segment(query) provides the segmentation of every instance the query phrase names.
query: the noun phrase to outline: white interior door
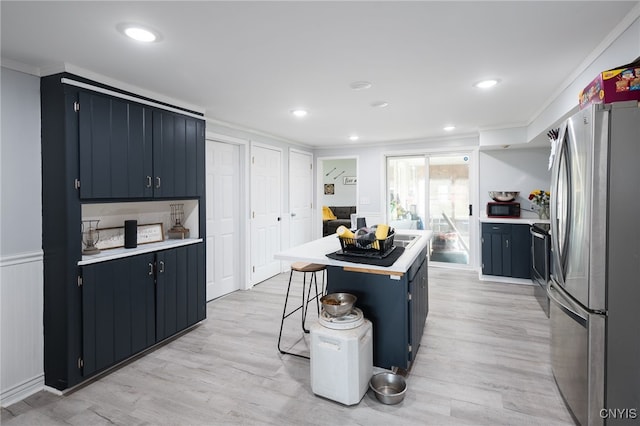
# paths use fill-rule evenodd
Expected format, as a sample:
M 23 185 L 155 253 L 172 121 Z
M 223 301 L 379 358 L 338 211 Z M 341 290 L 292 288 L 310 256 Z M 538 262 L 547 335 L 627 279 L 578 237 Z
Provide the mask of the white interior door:
M 291 150 L 289 156 L 289 191 L 290 213 L 291 217 L 290 224 L 290 246 L 293 247 L 302 244 L 311 240 L 312 208 L 312 154 L 299 151 Z
M 207 301 L 237 290 L 241 288 L 239 271 L 240 247 L 239 243 L 240 197 L 239 185 L 240 179 L 240 147 L 237 145 L 213 141 L 207 141 L 206 148 L 206 218 L 207 247 L 206 276 L 207 282 L 206 297 Z
M 252 152 L 251 173 L 251 285 L 255 284 L 265 280 L 281 272 L 280 261 L 274 259 L 274 254 L 280 250 L 281 242 L 282 160 L 282 152 L 277 149 L 253 144 L 251 148 Z

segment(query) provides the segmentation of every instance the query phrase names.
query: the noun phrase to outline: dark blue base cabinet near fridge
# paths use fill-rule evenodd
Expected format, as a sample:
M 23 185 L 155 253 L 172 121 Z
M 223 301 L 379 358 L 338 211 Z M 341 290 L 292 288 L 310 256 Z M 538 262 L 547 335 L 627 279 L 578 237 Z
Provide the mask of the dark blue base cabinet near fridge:
M 525 224 L 487 223 L 482 223 L 482 237 L 481 241 L 482 249 L 482 274 L 527 279 L 531 278 L 531 243 L 530 226 Z
M 426 249 L 419 256 L 406 273 L 400 276 L 346 270 L 341 267 L 327 266 L 328 274 L 327 293 L 344 292 L 353 294 L 358 298 L 356 305 L 373 324 L 373 362 L 375 366 L 388 369 L 397 368 L 408 370 L 416 356 L 421 340 L 428 312 L 428 285 Z

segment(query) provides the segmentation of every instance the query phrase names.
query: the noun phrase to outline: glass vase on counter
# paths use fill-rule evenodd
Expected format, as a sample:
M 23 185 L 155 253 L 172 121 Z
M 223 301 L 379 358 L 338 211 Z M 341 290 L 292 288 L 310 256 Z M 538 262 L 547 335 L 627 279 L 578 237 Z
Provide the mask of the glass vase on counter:
M 550 218 L 549 213 L 549 204 L 541 204 L 543 205 L 539 205 L 538 214 L 539 219 L 544 220 L 546 220 Z

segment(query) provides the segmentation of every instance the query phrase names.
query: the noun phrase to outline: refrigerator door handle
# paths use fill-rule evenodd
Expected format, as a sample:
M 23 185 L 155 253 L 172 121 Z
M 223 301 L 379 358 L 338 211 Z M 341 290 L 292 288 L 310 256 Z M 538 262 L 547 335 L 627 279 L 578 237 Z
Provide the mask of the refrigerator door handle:
M 562 128 L 558 141 L 557 150 L 554 160 L 552 172 L 550 212 L 551 214 L 550 220 L 552 240 L 551 238 L 552 252 L 557 278 L 560 283 L 564 283 L 565 274 L 568 239 L 569 234 L 567 212 L 571 208 L 571 193 L 570 152 L 566 139 L 570 136 L 571 131 L 567 122 Z M 564 207 L 559 211 L 558 206 L 559 200 Z M 559 227 L 562 223 L 562 229 Z
M 575 321 L 585 328 L 587 328 L 588 320 L 589 319 L 577 312 L 572 307 L 568 306 L 568 303 L 564 303 L 553 293 L 557 293 L 561 298 L 562 295 L 550 285 L 547 288 L 547 294 L 552 302 L 554 302 L 561 310 Z

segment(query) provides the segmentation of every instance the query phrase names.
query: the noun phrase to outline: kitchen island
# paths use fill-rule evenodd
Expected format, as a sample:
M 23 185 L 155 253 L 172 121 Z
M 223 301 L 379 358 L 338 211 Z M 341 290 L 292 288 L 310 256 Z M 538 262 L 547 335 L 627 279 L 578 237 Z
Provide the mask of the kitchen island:
M 276 254 L 276 259 L 323 264 L 327 266 L 327 293 L 347 292 L 358 296 L 356 305 L 373 324 L 374 365 L 386 369 L 399 369 L 408 370 L 416 355 L 421 339 L 428 311 L 428 287 L 427 262 L 428 244 L 432 235 L 431 231 L 409 230 L 396 230 L 395 245 L 404 249 L 402 255 L 390 266 L 381 266 L 359 262 L 357 258 L 350 261 L 331 259 L 326 255 L 341 250 L 340 242 L 335 234 L 297 246 Z

